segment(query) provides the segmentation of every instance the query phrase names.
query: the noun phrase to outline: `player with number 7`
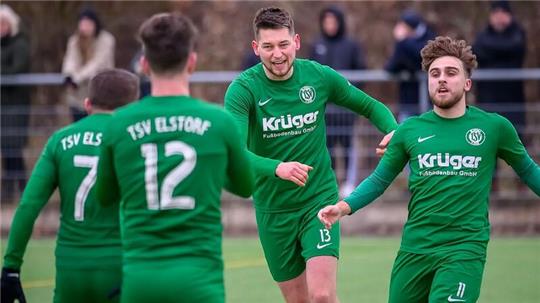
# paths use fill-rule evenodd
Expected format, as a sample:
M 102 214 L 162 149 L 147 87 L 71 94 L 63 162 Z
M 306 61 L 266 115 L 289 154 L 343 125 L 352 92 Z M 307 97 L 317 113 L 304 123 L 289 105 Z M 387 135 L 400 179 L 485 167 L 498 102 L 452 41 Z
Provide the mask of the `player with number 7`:
M 25 250 L 31 235 L 34 224 L 41 210 L 57 187 L 60 194 L 60 223 L 55 254 L 56 258 L 56 283 L 54 293 L 54 302 L 118 302 L 118 297 L 110 297 L 111 291 L 118 287 L 121 281 L 121 249 L 118 211 L 118 207 L 104 208 L 100 206 L 95 196 L 94 186 L 96 179 L 98 159 L 104 126 L 111 121 L 111 112 L 118 107 L 138 99 L 139 83 L 138 77 L 131 73 L 120 69 L 110 69 L 98 73 L 90 82 L 88 98 L 83 103 L 89 116 L 57 131 L 49 139 L 34 168 L 12 222 L 2 271 L 1 286 L 1 302 L 10 303 L 18 299 L 20 303 L 25 301 L 19 275 Z

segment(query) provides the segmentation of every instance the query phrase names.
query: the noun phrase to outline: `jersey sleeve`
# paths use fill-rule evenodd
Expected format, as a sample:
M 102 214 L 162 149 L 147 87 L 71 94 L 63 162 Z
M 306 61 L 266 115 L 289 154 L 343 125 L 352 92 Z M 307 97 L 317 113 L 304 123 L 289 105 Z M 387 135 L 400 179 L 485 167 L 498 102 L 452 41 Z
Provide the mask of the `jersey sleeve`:
M 20 269 L 23 262 L 23 256 L 32 233 L 34 224 L 41 210 L 45 205 L 56 188 L 58 184 L 58 177 L 54 154 L 58 142 L 53 135 L 49 140 L 46 145 L 36 164 L 24 191 L 19 205 L 14 215 L 9 236 L 8 243 L 4 260 L 4 267 L 15 269 Z
M 249 127 L 249 120 L 251 109 L 250 105 L 252 100 L 252 96 L 249 90 L 242 84 L 238 81 L 234 81 L 227 90 L 224 101 L 226 110 L 231 113 L 239 129 L 240 137 L 240 141 L 243 146 L 247 146 Z M 281 161 L 260 156 L 248 150 L 248 156 L 256 175 L 267 176 L 275 176 L 275 170 Z
M 373 125 L 380 131 L 386 134 L 396 129 L 398 125 L 394 116 L 388 107 L 379 101 L 373 98 L 354 86 L 345 78 L 330 67 L 324 66 L 325 77 L 331 88 L 331 95 L 329 100 L 337 105 L 345 107 L 353 111 L 358 114 L 363 116 L 370 120 Z
M 232 127 L 228 128 L 223 135 L 225 137 L 228 151 L 227 176 L 225 184 L 225 188 L 230 192 L 239 196 L 247 198 L 253 193 L 254 185 L 254 180 L 253 173 L 247 150 L 244 144 L 241 143 L 240 137 L 240 133 L 237 126 L 235 125 L 232 117 L 226 112 L 224 120 L 228 121 L 226 125 L 232 125 Z
M 343 200 L 351 206 L 351 214 L 366 206 L 383 194 L 383 193 L 402 170 L 408 161 L 408 157 L 403 138 L 403 130 L 398 128 L 392 138 L 385 154 L 372 174 L 368 177 L 352 192 L 350 196 Z
M 109 124 L 103 134 L 103 141 L 100 147 L 100 153 L 98 165 L 97 178 L 95 185 L 96 196 L 101 205 L 105 207 L 119 202 L 120 198 L 120 192 L 117 178 L 114 167 L 113 158 L 113 134 L 112 123 Z
M 523 182 L 528 185 L 531 190 L 540 196 L 540 168 L 529 155 L 519 138 L 517 132 L 512 124 L 506 118 L 500 117 L 499 135 L 497 155 L 512 167 Z

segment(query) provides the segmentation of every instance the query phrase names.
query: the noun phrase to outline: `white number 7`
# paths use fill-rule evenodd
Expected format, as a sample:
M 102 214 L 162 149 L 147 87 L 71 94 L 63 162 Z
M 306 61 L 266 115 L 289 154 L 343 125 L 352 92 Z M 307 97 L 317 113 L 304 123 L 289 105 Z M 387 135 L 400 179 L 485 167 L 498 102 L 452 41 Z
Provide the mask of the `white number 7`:
M 74 217 L 76 221 L 84 221 L 84 209 L 86 200 L 89 193 L 96 181 L 98 158 L 97 156 L 91 156 L 75 155 L 73 159 L 73 163 L 75 167 L 90 168 L 89 172 L 82 181 L 77 191 L 75 198 Z

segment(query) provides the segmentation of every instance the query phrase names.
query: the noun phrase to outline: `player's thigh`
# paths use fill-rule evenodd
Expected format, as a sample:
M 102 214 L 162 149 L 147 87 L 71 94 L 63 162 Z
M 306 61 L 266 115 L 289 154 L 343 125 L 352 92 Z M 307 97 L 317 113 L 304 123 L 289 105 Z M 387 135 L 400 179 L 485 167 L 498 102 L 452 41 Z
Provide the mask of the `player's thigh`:
M 215 262 L 209 262 L 206 266 L 197 262 L 193 265 L 179 266 L 132 266 L 124 270 L 124 274 L 122 286 L 121 302 L 126 303 L 151 303 L 155 302 L 166 303 L 171 302 L 196 303 L 200 302 L 217 303 L 223 303 L 225 299 L 225 295 L 223 279 L 223 266 L 215 266 Z
M 434 272 L 433 273 L 434 262 L 430 256 L 399 251 L 395 260 L 392 271 L 389 292 L 389 303 L 416 303 L 427 302 Z
M 311 298 L 327 298 L 332 302 L 334 302 L 336 297 L 337 264 L 337 258 L 333 256 L 317 256 L 307 260 L 306 271 L 306 277 L 308 292 Z
M 260 241 L 262 246 L 269 269 L 273 278 L 277 282 L 282 282 L 291 280 L 297 277 L 305 271 L 305 260 L 302 255 L 302 247 L 299 238 L 301 216 L 301 212 L 273 213 L 270 214 L 257 212 L 256 216 Z
M 318 211 L 326 205 L 326 203 L 322 203 L 305 211 L 300 226 L 300 233 L 302 248 L 302 255 L 306 261 L 314 257 L 321 256 L 331 256 L 339 259 L 340 235 L 340 225 L 338 221 L 333 225 L 331 229 L 326 229 L 317 216 Z
M 119 295 L 112 296 L 113 291 L 121 286 L 122 274 L 121 267 L 119 266 L 109 269 L 73 269 L 57 268 L 56 279 L 56 283 L 54 293 L 54 302 L 60 303 L 67 302 L 95 303 L 104 302 L 119 302 Z
M 462 258 L 458 255 L 442 262 L 441 266 L 437 270 L 434 277 L 431 288 L 431 292 L 429 298 L 429 302 L 464 302 L 471 303 L 476 302 L 479 296 L 484 268 L 484 259 L 480 257 L 464 257 Z

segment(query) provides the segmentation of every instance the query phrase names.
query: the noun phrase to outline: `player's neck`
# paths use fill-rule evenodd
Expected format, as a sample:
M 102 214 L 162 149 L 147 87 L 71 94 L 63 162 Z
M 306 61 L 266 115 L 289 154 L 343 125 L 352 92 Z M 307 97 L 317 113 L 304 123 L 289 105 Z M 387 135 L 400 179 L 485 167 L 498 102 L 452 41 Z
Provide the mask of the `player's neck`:
M 275 75 L 268 70 L 264 64 L 263 65 L 263 69 L 267 78 L 274 81 L 284 81 L 290 78 L 293 74 L 294 66 L 290 68 L 290 70 L 283 76 L 279 77 Z
M 434 112 L 441 117 L 450 119 L 457 118 L 458 118 L 464 115 L 466 110 L 466 103 L 465 98 L 464 98 L 450 108 L 442 108 L 435 106 L 434 107 Z
M 190 95 L 188 75 L 184 73 L 171 76 L 151 75 L 151 96 L 169 96 L 186 95 Z
M 110 110 L 103 109 L 97 108 L 93 108 L 92 110 L 87 112 L 88 115 L 97 114 L 109 114 L 113 112 Z

